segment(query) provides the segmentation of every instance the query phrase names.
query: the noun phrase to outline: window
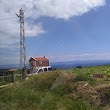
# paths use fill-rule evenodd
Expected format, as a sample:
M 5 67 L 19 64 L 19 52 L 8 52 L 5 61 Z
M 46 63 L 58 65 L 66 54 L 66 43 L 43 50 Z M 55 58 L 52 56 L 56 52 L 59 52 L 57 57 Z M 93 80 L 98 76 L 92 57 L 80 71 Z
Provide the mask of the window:
M 47 68 L 44 68 L 44 71 L 47 71 Z
M 37 72 L 40 73 L 44 71 L 41 69 Z

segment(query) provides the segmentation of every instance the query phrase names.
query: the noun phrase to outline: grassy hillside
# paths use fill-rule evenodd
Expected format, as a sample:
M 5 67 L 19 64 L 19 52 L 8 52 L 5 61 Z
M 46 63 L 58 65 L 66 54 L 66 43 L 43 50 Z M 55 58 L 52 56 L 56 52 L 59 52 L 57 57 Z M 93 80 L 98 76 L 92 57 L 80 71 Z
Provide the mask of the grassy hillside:
M 43 73 L 29 77 L 30 78 L 21 83 L 17 83 L 8 87 L 0 88 L 0 110 L 109 110 L 110 106 L 110 67 L 108 66 L 100 66 L 98 67 L 90 67 L 79 69 L 78 68 L 70 70 L 64 70 L 54 71 Z M 101 74 L 104 76 L 102 77 L 94 77 L 93 74 Z

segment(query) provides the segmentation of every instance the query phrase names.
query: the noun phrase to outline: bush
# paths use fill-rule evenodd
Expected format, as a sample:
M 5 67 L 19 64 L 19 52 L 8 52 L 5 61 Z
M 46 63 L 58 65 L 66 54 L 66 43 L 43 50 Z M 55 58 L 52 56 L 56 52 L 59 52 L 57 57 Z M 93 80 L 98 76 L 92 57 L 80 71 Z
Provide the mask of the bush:
M 92 84 L 96 84 L 96 80 L 91 77 L 90 75 L 86 74 L 80 74 L 76 75 L 76 81 L 87 81 L 88 83 L 92 85 Z

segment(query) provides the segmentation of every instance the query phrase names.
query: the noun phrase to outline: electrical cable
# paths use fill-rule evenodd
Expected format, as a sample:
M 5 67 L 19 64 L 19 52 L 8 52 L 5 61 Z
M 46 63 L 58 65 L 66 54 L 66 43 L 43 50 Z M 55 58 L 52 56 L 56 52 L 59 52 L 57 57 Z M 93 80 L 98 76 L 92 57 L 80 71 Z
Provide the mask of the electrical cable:
M 4 20 L 11 19 L 18 18 L 16 17 L 9 17 L 11 18 L 6 18 L 0 19 L 0 20 Z

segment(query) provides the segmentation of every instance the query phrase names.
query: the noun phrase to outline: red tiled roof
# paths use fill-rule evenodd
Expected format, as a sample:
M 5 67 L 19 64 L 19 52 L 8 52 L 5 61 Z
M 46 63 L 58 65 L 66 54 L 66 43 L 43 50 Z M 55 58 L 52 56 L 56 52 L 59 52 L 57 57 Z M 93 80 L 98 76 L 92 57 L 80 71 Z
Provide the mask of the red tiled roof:
M 48 61 L 48 59 L 44 57 L 30 57 L 33 59 L 39 61 Z
M 48 61 L 48 59 L 43 57 L 36 57 L 34 58 L 38 61 L 42 61 L 40 60 L 44 61 Z

